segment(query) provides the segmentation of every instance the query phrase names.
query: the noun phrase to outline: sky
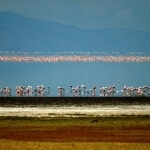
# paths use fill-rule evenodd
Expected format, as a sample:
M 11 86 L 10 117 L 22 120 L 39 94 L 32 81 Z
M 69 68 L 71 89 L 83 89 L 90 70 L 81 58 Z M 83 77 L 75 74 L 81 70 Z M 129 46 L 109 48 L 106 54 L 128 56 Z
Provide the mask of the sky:
M 146 31 L 150 31 L 150 0 L 0 0 L 0 11 L 8 11 L 18 13 L 25 16 L 32 18 L 45 20 L 47 21 L 51 21 L 67 25 L 71 25 L 79 27 L 85 29 L 89 29 L 114 28 L 129 28 Z

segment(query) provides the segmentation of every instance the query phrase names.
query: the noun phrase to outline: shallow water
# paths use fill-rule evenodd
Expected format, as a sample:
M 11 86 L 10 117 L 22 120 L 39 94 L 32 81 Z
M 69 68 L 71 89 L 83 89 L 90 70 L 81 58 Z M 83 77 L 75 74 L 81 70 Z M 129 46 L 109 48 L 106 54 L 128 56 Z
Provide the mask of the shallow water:
M 82 84 L 86 86 L 87 90 L 92 88 L 93 86 L 97 86 L 96 96 L 99 96 L 99 87 L 104 86 L 115 85 L 117 90 L 120 91 L 124 85 L 137 87 L 146 85 L 150 87 L 150 63 L 148 62 L 139 63 L 131 62 L 114 63 L 108 62 L 110 63 L 98 62 L 70 62 L 48 63 L 27 63 L 23 62 L 19 63 L 5 62 L 0 62 L 0 90 L 5 86 L 11 87 L 12 91 L 12 96 L 15 96 L 15 87 L 19 85 L 27 87 L 29 84 L 35 89 L 37 85 L 43 85 L 46 87 L 51 86 L 51 92 L 49 96 L 57 96 L 57 90 L 58 86 L 63 86 L 67 92 L 66 96 L 70 96 L 69 90 L 70 84 L 74 87 Z M 120 81 L 118 84 L 118 80 Z M 120 94 L 122 93 L 118 93 L 118 95 Z

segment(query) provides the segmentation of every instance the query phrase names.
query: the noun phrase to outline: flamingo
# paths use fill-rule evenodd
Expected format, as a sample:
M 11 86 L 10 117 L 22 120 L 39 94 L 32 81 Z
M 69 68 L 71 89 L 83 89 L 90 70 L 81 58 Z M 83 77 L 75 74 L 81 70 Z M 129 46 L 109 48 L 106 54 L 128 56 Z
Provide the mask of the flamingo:
M 85 95 L 86 91 L 86 86 L 85 85 L 81 85 L 82 90 L 81 88 L 81 94 L 84 95 Z
M 150 87 L 148 87 L 148 91 L 147 92 L 149 97 L 150 95 Z
M 38 87 L 34 90 L 35 92 L 35 96 L 43 96 L 41 97 L 46 96 L 46 90 L 44 86 L 42 85 L 40 86 L 36 86 Z
M 123 96 L 126 96 L 127 94 L 127 86 L 125 84 L 123 88 L 121 91 Z
M 47 91 L 46 88 L 43 88 L 44 90 L 43 96 L 46 96 L 50 94 L 50 87 L 47 87 Z
M 81 96 L 81 89 L 79 85 L 76 87 L 74 88 L 71 84 L 70 89 L 70 93 L 74 96 Z
M 1 88 L 0 90 L 0 94 L 2 97 L 3 93 L 3 90 Z
M 25 87 L 21 86 L 16 86 L 16 96 L 21 97 L 27 94 L 26 93 Z
M 26 95 L 28 96 L 32 96 L 33 93 L 32 86 L 28 86 L 26 89 Z
M 48 90 L 47 94 L 50 94 L 50 87 L 48 85 Z
M 96 96 L 96 86 L 94 86 L 93 89 L 93 96 Z
M 100 96 L 113 96 L 115 92 L 116 89 L 114 85 L 112 86 L 106 87 L 100 86 Z M 119 93 L 118 91 L 117 93 Z
M 72 84 L 71 86 L 70 84 L 70 92 L 72 95 L 73 88 Z
M 96 96 L 96 86 L 95 86 L 91 89 L 87 90 L 87 94 L 90 94 L 90 96 Z
M 100 86 L 100 96 L 104 96 L 104 93 L 103 88 L 104 87 Z
M 11 88 L 7 87 L 4 87 L 4 89 L 3 93 L 5 97 L 7 97 L 11 96 Z
M 104 96 L 108 96 L 108 87 L 104 87 Z
M 65 89 L 64 88 L 59 86 L 58 89 L 58 96 L 65 96 Z
M 74 90 L 73 96 L 81 96 L 81 87 L 78 85 Z

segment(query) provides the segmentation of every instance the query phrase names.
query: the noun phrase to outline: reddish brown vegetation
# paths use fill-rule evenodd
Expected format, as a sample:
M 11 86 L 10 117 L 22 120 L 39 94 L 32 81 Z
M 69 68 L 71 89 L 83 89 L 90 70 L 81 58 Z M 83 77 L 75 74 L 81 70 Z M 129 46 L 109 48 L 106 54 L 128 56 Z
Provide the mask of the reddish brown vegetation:
M 105 127 L 85 126 L 71 126 L 67 127 L 50 127 L 46 128 L 42 127 L 14 127 L 16 128 L 8 127 L 1 127 L 0 130 L 0 139 L 6 139 L 22 141 L 37 141 L 66 142 L 70 142 L 74 141 L 79 142 L 124 142 L 131 143 L 129 142 L 136 143 L 138 142 L 143 143 L 149 143 L 150 141 L 150 127 Z

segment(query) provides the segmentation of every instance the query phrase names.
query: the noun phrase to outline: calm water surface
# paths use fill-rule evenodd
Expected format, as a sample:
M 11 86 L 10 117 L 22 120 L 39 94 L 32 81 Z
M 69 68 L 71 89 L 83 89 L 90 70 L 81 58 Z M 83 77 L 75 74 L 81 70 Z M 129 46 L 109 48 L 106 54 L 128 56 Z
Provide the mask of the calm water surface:
M 83 84 L 89 89 L 96 85 L 97 89 L 97 97 L 99 94 L 99 87 L 104 86 L 115 85 L 117 90 L 121 90 L 124 85 L 137 87 L 145 85 L 150 86 L 150 63 L 147 62 L 139 63 L 128 62 L 124 63 L 115 63 L 93 62 L 91 63 L 77 62 L 43 63 L 24 63 L 0 62 L 0 90 L 7 86 L 12 88 L 12 95 L 15 96 L 15 87 L 19 85 L 27 87 L 30 84 L 34 89 L 38 85 L 43 85 L 46 87 L 51 86 L 51 96 L 57 96 L 57 87 L 60 86 L 64 87 L 65 89 L 69 91 L 70 84 L 75 87 Z M 118 80 L 120 81 L 118 84 Z

